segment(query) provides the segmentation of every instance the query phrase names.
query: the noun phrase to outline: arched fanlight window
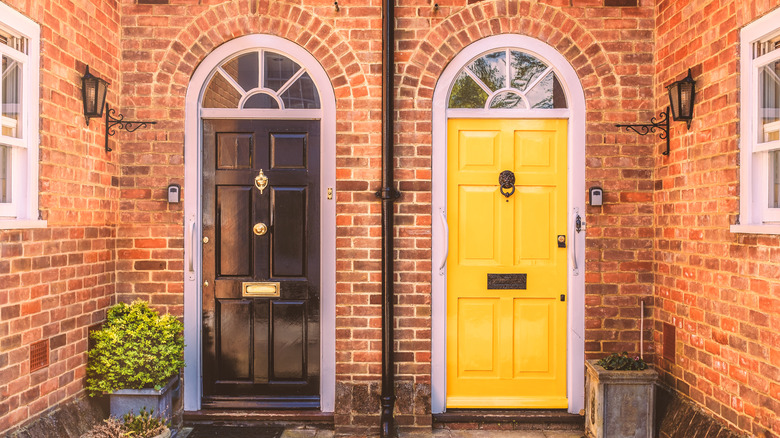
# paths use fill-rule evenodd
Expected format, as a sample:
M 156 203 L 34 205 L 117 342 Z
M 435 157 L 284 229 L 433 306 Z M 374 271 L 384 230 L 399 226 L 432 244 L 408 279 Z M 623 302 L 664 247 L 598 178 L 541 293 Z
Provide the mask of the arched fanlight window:
M 490 109 L 494 108 L 515 109 L 548 109 L 567 108 L 566 98 L 562 87 L 553 69 L 541 60 L 527 53 L 510 49 L 501 49 L 480 56 L 464 67 L 458 73 L 451 89 L 448 104 L 448 108 Z
M 202 108 L 256 109 L 320 109 L 320 103 L 318 91 L 308 72 L 296 62 L 285 56 L 276 52 L 265 50 L 256 50 L 238 55 L 223 62 L 215 71 L 203 96 Z

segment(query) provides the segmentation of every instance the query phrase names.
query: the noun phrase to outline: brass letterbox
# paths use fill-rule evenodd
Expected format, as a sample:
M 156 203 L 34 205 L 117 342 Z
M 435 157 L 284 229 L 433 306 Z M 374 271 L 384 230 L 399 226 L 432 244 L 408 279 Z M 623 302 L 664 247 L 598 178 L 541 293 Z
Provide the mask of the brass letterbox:
M 242 282 L 242 297 L 280 297 L 280 282 Z

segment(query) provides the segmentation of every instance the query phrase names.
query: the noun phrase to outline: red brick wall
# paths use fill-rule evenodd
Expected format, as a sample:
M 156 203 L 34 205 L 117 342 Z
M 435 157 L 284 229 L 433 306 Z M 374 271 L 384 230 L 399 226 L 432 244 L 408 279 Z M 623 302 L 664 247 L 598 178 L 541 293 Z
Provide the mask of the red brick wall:
M 777 6 L 776 2 L 705 1 L 661 0 L 656 6 L 656 109 L 669 105 L 663 86 L 683 78 L 688 68 L 692 68 L 697 90 L 694 118 L 690 130 L 682 123 L 672 123 L 671 156 L 656 156 L 656 185 L 655 200 L 656 228 L 655 250 L 656 272 L 655 343 L 659 351 L 657 363 L 663 372 L 665 382 L 734 429 L 758 436 L 780 436 L 780 268 L 780 237 L 731 233 L 728 226 L 736 222 L 739 211 L 739 58 L 739 29 Z M 665 359 L 662 346 L 674 341 L 676 354 L 672 360 Z M 675 326 L 676 340 L 664 329 L 664 323 Z
M 108 100 L 113 103 L 119 90 L 119 14 L 113 2 L 92 2 L 77 0 L 67 5 L 56 2 L 3 1 L 41 25 L 40 122 L 40 213 L 49 225 L 46 229 L 0 231 L 0 434 L 69 399 L 83 395 L 88 327 L 104 319 L 104 309 L 112 302 L 115 284 L 115 231 L 118 191 L 117 156 L 103 151 L 103 121 L 94 120 L 86 127 L 82 110 L 80 80 L 88 63 L 93 73 L 111 82 Z M 31 343 L 47 339 L 50 346 L 49 367 L 30 373 L 29 348 Z
M 124 99 L 129 117 L 154 118 L 161 124 L 122 138 L 120 149 L 122 201 L 119 206 L 117 285 L 122 300 L 144 296 L 176 313 L 181 313 L 182 214 L 164 202 L 164 187 L 171 182 L 182 183 L 183 117 L 184 94 L 190 77 L 198 63 L 219 44 L 247 33 L 269 33 L 297 42 L 319 59 L 332 81 L 337 99 L 337 403 L 336 422 L 341 431 L 360 433 L 378 426 L 380 365 L 380 243 L 379 204 L 373 194 L 380 186 L 381 9 L 378 2 L 369 6 L 341 4 L 338 13 L 330 1 L 301 5 L 297 2 L 242 1 L 230 2 L 178 2 L 174 5 L 139 5 L 127 3 L 122 6 Z M 403 195 L 396 207 L 397 284 L 396 354 L 399 385 L 398 422 L 405 427 L 430 425 L 431 97 L 441 70 L 467 43 L 485 36 L 511 32 L 533 36 L 559 49 L 580 74 L 587 99 L 587 183 L 606 189 L 606 207 L 588 210 L 587 297 L 587 351 L 589 356 L 614 351 L 638 351 L 639 299 L 652 306 L 653 182 L 653 139 L 618 132 L 613 123 L 643 121 L 652 116 L 652 73 L 653 9 L 650 0 L 640 7 L 606 8 L 593 1 L 573 1 L 574 6 L 549 6 L 542 2 L 495 0 L 468 5 L 466 0 L 438 2 L 439 8 L 402 0 L 397 3 L 396 151 L 398 184 Z
M 97 12 L 77 3 L 73 15 L 54 5 L 23 10 L 44 25 L 42 96 L 41 209 L 52 230 L 3 232 L 0 283 L 10 294 L 0 296 L 0 381 L 9 397 L 0 402 L 0 432 L 81 391 L 87 326 L 100 320 L 116 289 L 123 302 L 140 296 L 178 315 L 182 312 L 183 231 L 181 206 L 165 203 L 166 185 L 183 182 L 184 97 L 190 76 L 199 62 L 219 44 L 247 33 L 269 33 L 297 42 L 319 59 L 331 79 L 337 98 L 337 426 L 341 431 L 359 433 L 376 429 L 380 372 L 379 205 L 373 194 L 380 183 L 381 6 L 343 5 L 338 13 L 329 0 L 307 5 L 281 1 L 198 2 L 193 0 L 167 5 L 121 4 L 119 13 L 103 2 Z M 606 8 L 591 0 L 554 1 L 458 0 L 439 2 L 439 9 L 400 0 L 397 5 L 397 175 L 403 196 L 396 207 L 397 332 L 398 422 L 405 427 L 430 425 L 430 276 L 431 98 L 437 79 L 448 62 L 470 42 L 490 34 L 517 33 L 535 37 L 557 48 L 571 62 L 581 79 L 587 101 L 587 184 L 605 188 L 606 206 L 588 209 L 586 347 L 588 357 L 614 351 L 638 351 L 638 301 L 652 305 L 654 139 L 617 131 L 615 122 L 641 122 L 653 115 L 653 5 L 647 0 L 640 7 Z M 102 122 L 83 129 L 78 96 L 83 63 L 113 83 L 109 97 L 128 119 L 153 119 L 158 126 L 112 137 L 113 154 L 102 152 Z M 46 372 L 25 373 L 28 342 L 45 336 L 26 335 L 40 319 L 66 341 L 52 341 L 58 362 Z M 42 246 L 49 267 L 35 268 L 35 251 Z M 37 290 L 52 301 L 36 310 Z M 89 51 L 77 48 L 90 40 Z

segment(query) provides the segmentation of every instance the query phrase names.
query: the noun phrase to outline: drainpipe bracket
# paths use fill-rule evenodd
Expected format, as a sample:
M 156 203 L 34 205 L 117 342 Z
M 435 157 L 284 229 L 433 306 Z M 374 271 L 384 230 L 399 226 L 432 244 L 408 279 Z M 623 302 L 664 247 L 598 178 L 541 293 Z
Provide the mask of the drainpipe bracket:
M 376 192 L 375 191 L 375 196 L 383 200 L 395 200 L 401 197 L 401 193 L 391 187 L 385 187 Z

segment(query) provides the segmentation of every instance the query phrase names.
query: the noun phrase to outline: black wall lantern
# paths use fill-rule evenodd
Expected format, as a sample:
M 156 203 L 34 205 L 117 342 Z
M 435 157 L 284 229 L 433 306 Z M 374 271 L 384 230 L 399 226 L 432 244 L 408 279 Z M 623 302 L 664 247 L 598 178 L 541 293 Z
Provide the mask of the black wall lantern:
M 82 78 L 82 95 L 86 124 L 89 125 L 90 118 L 102 117 L 108 83 L 107 81 L 93 75 L 89 71 L 89 66 L 87 66 L 85 74 Z
M 695 82 L 692 78 L 692 74 L 691 69 L 688 69 L 688 75 L 683 79 L 673 83 L 667 87 L 671 106 L 673 119 L 676 121 L 685 121 L 689 129 L 693 115 L 693 108 L 695 96 Z
M 84 76 L 82 78 L 82 94 L 85 120 L 88 126 L 90 118 L 102 117 L 104 113 L 104 107 L 106 108 L 105 115 L 106 126 L 105 139 L 105 149 L 107 153 L 113 151 L 109 146 L 109 136 L 113 136 L 116 132 L 114 128 L 123 129 L 129 132 L 133 132 L 140 128 L 157 123 L 152 121 L 129 121 L 125 120 L 123 115 L 115 112 L 109 105 L 105 104 L 108 82 L 91 74 L 87 65 Z
M 675 81 L 671 85 L 667 86 L 672 116 L 675 121 L 685 121 L 689 129 L 693 114 L 695 91 L 695 82 L 692 77 L 691 70 L 689 68 L 687 77 L 679 81 Z M 646 124 L 617 124 L 614 126 L 631 130 L 641 135 L 646 135 L 650 133 L 654 133 L 658 130 L 659 139 L 666 140 L 666 150 L 661 154 L 669 156 L 670 150 L 670 140 L 669 117 L 670 107 L 668 107 L 660 113 L 657 121 L 655 116 Z

